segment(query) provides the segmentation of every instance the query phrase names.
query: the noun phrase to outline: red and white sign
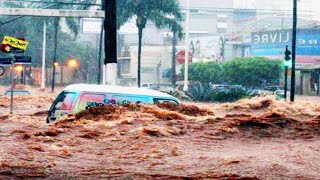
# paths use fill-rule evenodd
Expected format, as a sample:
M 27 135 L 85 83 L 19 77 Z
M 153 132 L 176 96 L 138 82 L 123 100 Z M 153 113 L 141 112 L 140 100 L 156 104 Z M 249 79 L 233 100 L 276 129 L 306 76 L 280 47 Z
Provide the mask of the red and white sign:
M 180 64 L 184 64 L 185 62 L 185 50 L 181 50 L 183 51 L 179 51 L 176 55 L 177 62 Z M 189 62 L 190 63 L 192 63 L 193 55 L 190 51 L 188 56 Z

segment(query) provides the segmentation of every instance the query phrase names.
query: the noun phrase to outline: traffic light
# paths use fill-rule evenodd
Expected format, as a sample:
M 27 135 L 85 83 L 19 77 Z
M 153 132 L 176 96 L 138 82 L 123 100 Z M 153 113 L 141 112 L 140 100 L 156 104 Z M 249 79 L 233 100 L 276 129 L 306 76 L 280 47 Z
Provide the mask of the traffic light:
M 291 51 L 288 50 L 288 46 L 286 46 L 285 56 L 285 60 L 288 61 L 292 60 L 291 59 L 291 53 L 292 55 Z

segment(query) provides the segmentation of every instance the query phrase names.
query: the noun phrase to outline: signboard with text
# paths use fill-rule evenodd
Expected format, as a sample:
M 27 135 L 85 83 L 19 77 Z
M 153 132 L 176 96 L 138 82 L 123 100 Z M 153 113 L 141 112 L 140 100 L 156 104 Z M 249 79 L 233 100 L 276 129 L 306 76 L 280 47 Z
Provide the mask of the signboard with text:
M 12 63 L 12 58 L 0 58 L 0 65 L 11 65 Z
M 17 56 L 14 58 L 0 58 L 0 65 L 12 65 L 12 63 L 17 64 L 31 64 L 32 62 L 32 60 L 30 56 Z
M 2 43 L 4 45 L 10 45 L 12 47 L 23 50 L 26 50 L 29 43 L 30 42 L 28 42 L 24 40 L 19 39 L 12 37 L 8 36 L 4 36 Z
M 268 31 L 264 32 L 252 33 L 251 52 L 251 56 L 280 56 L 284 54 L 285 46 L 288 45 L 291 50 L 292 36 L 292 30 L 278 30 L 276 31 Z M 320 56 L 320 29 L 301 29 L 297 31 L 297 56 Z

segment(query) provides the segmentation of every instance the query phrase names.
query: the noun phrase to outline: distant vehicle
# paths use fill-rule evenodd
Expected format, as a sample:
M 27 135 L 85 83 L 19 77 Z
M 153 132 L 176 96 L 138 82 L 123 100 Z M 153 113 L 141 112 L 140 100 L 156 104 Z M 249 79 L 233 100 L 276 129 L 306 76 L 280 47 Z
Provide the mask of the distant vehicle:
M 227 90 L 231 87 L 229 85 L 217 84 L 213 84 L 212 87 L 212 89 L 223 90 Z
M 284 87 L 278 86 L 267 86 L 262 89 L 253 89 L 249 90 L 250 94 L 255 95 L 272 95 L 276 92 L 284 89 L 282 88 Z
M 274 92 L 278 90 L 283 90 L 283 87 L 277 86 L 266 86 L 263 90 L 271 91 Z
M 152 83 L 145 83 L 140 86 L 143 88 L 150 88 L 150 89 L 156 86 L 156 84 Z
M 51 106 L 48 112 L 47 123 L 60 119 L 64 116 L 68 114 L 75 114 L 79 112 L 95 106 L 102 106 L 108 104 L 117 104 L 119 105 L 131 103 L 139 103 L 154 104 L 166 102 L 171 102 L 176 104 L 180 104 L 180 101 L 176 98 L 168 94 L 153 90 L 149 89 L 131 87 L 111 86 L 103 85 L 81 84 L 68 85 L 61 93 L 60 93 Z
M 31 93 L 27 90 L 14 89 L 13 92 L 14 97 L 16 95 L 28 95 Z M 11 96 L 11 90 L 7 90 L 5 93 L 6 96 Z
M 150 83 L 146 83 L 141 85 L 142 88 L 146 88 L 155 90 L 163 92 L 171 92 L 175 91 L 175 88 L 170 84 L 156 84 Z

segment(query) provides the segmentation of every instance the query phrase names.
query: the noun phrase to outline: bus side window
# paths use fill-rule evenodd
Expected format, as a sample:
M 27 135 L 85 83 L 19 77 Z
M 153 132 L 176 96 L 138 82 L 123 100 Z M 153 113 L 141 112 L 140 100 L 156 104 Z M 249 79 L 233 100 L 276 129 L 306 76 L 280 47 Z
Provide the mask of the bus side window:
M 112 95 L 112 99 L 113 99 L 120 103 L 121 105 L 121 102 L 133 103 L 140 104 L 144 103 L 148 103 L 148 99 L 146 97 L 136 96 L 119 95 L 114 95 L 113 97 Z
M 86 93 L 85 93 L 81 95 L 80 100 L 78 107 L 79 110 L 85 110 L 87 108 L 88 104 L 100 104 L 104 103 L 105 95 L 103 94 Z
M 153 97 L 154 104 L 169 103 L 178 104 L 178 102 L 174 101 L 176 100 L 168 99 L 154 98 Z
M 57 99 L 55 106 L 54 105 L 55 110 L 70 110 L 75 97 L 75 93 L 71 93 L 67 92 L 67 93 L 60 94 L 58 98 Z

